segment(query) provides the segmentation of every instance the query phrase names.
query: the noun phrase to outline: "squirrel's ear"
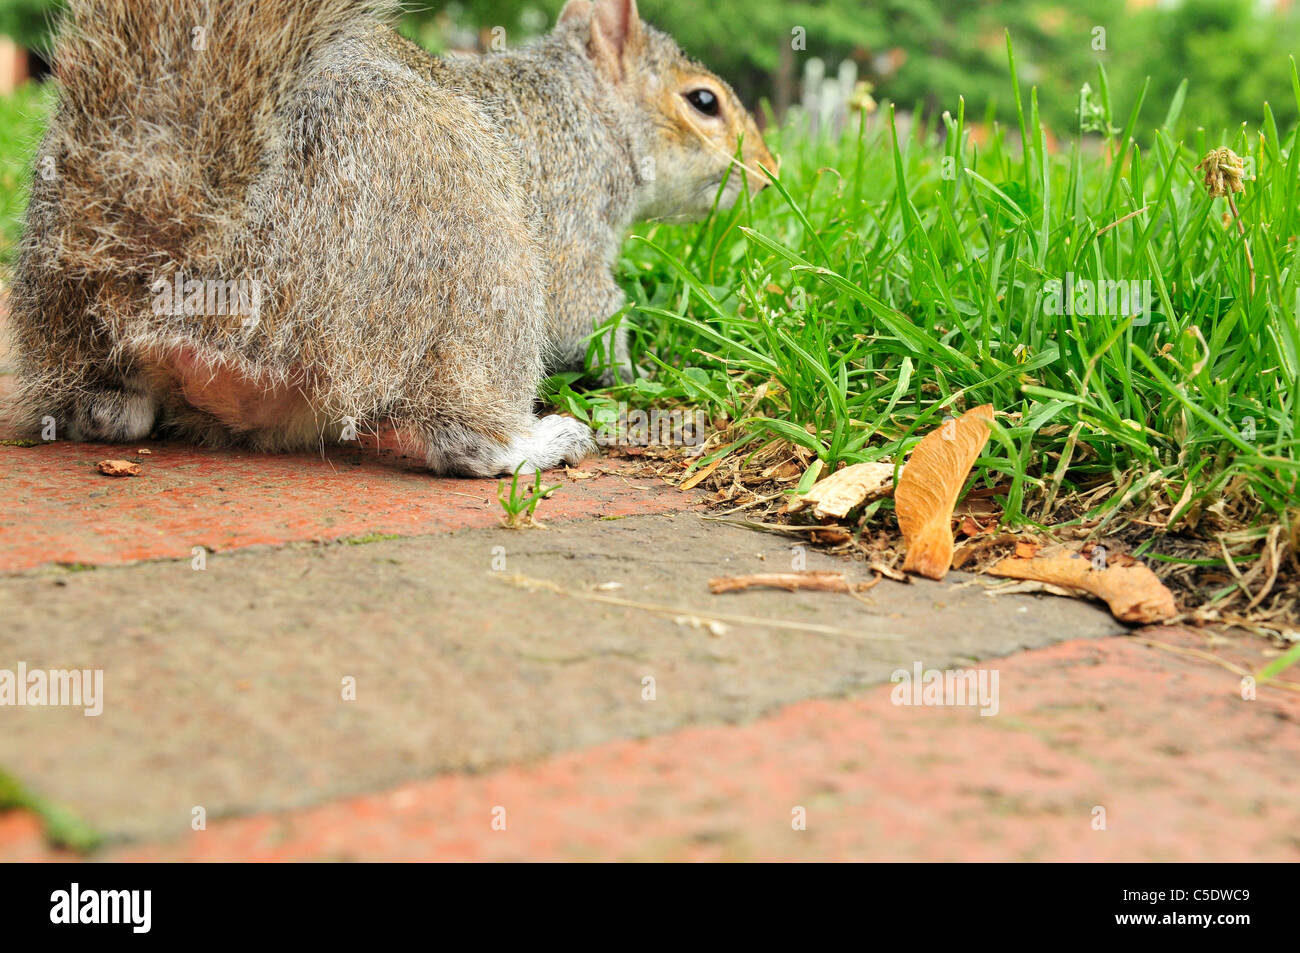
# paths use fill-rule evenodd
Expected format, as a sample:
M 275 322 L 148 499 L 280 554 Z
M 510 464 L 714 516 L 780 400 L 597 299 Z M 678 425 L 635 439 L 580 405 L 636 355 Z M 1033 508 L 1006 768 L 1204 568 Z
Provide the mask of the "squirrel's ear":
M 589 0 L 569 0 L 561 11 L 558 21 L 558 25 L 565 26 L 572 23 L 590 20 L 592 4 Z
M 626 74 L 626 66 L 642 40 L 642 25 L 635 0 L 570 0 L 562 12 L 559 21 L 561 25 L 580 21 L 589 24 L 590 34 L 588 44 L 589 55 L 597 67 L 615 81 L 621 81 Z

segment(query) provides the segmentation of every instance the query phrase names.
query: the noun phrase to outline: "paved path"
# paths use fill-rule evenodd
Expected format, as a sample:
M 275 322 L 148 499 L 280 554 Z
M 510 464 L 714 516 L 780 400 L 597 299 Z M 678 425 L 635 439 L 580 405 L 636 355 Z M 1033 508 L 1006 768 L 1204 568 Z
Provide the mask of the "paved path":
M 168 841 L 111 848 L 104 857 L 121 860 L 775 860 L 1296 860 L 1300 853 L 1297 819 L 1297 701 L 1278 691 L 1249 704 L 1236 698 L 1218 671 L 1121 639 L 1069 642 L 995 663 L 1001 674 L 1002 711 L 986 719 L 973 710 L 899 707 L 890 702 L 890 688 L 873 688 L 850 700 L 802 702 L 742 725 L 694 727 L 641 740 L 608 743 L 482 774 L 456 773 L 310 808 L 224 820 Z M 0 843 L 18 856 L 48 857 L 29 817 L 5 823 L 0 814 Z
M 710 576 L 791 568 L 790 540 L 701 520 L 697 500 L 604 459 L 587 462 L 588 480 L 551 475 L 563 488 L 540 509 L 547 530 L 499 530 L 494 481 L 433 480 L 393 458 L 354 449 L 278 458 L 151 444 L 112 448 L 62 443 L 0 449 L 0 668 L 94 668 L 104 671 L 104 713 L 38 706 L 0 708 L 0 769 L 48 803 L 60 804 L 104 835 L 103 858 L 523 858 L 1300 859 L 1299 695 L 1267 687 L 1243 701 L 1237 676 L 1215 665 L 1137 643 L 1094 605 L 1043 596 L 992 596 L 960 573 L 942 583 L 880 584 L 862 600 L 831 593 L 708 594 Z M 891 674 L 981 667 L 994 694 L 981 706 L 898 706 Z M 0 859 L 55 858 L 31 813 L 0 813 Z M 1217 651 L 1256 671 L 1268 659 L 1265 643 L 1161 630 L 1151 637 L 1177 648 Z M 141 477 L 113 479 L 94 472 L 97 459 L 128 456 L 142 463 Z M 807 569 L 846 567 L 812 551 Z M 196 807 L 207 817 L 206 830 L 191 830 Z

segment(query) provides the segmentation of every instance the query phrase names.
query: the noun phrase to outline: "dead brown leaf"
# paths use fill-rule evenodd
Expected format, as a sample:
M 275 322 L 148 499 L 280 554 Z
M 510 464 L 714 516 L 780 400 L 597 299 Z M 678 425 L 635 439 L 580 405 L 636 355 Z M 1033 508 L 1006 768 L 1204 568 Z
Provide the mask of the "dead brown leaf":
M 721 463 L 723 458 L 719 459 L 697 471 L 690 477 L 680 485 L 679 490 L 686 491 L 692 489 L 714 472 Z
M 904 583 L 910 582 L 910 579 L 902 572 L 878 561 L 871 561 L 868 565 L 869 569 L 883 576 L 892 580 Z
M 810 533 L 811 542 L 835 545 L 846 543 L 852 539 L 852 534 L 848 529 L 836 526 L 818 528 Z
M 1025 558 L 1014 556 L 1001 560 L 986 571 L 993 575 L 1040 582 L 1084 591 L 1100 598 L 1107 603 L 1115 617 L 1123 621 L 1147 624 L 1170 619 L 1178 613 L 1173 595 L 1146 566 L 1135 560 L 1129 565 L 1110 560 L 1105 569 L 1095 569 L 1092 561 L 1072 552 L 1064 550 L 1051 554 Z
M 973 408 L 954 421 L 948 421 L 926 436 L 913 450 L 895 492 L 895 510 L 907 547 L 903 568 L 934 579 L 941 579 L 951 566 L 954 548 L 951 520 L 957 497 L 975 461 L 989 438 L 989 423 L 993 418 L 993 406 L 988 404 Z
M 115 477 L 140 475 L 140 464 L 124 460 L 102 460 L 97 465 L 98 471 L 102 474 Z
M 872 462 L 849 465 L 813 485 L 806 494 L 792 498 L 786 508 L 786 512 L 797 512 L 811 506 L 817 519 L 842 518 L 855 507 L 868 500 L 889 494 L 893 488 L 894 463 Z
M 778 482 L 789 482 L 800 479 L 806 469 L 798 461 L 791 459 L 769 467 L 762 472 L 761 476 L 762 480 L 774 480 Z
M 991 550 L 1001 546 L 1018 544 L 1021 540 L 1014 534 L 1004 533 L 996 535 L 988 535 L 969 540 L 956 550 L 953 557 L 951 568 L 960 569 L 966 568 L 973 560 L 983 557 Z

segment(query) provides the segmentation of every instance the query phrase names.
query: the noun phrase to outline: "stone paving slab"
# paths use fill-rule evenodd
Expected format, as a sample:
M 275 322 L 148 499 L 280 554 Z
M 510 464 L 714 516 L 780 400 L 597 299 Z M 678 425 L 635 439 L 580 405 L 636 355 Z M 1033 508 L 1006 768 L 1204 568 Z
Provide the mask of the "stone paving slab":
M 694 724 L 742 723 L 806 698 L 855 695 L 920 661 L 927 667 L 953 668 L 1070 638 L 1101 637 L 1123 631 L 1105 612 L 1088 603 L 1050 597 L 988 595 L 955 573 L 945 583 L 881 584 L 860 601 L 844 594 L 764 592 L 712 597 L 705 586 L 711 575 L 789 568 L 791 553 L 784 539 L 681 514 L 554 524 L 544 531 L 472 530 L 425 538 L 217 554 L 198 572 L 185 560 L 73 572 L 51 569 L 0 578 L 0 667 L 103 669 L 105 704 L 99 718 L 69 708 L 0 708 L 0 765 L 39 794 L 64 804 L 111 837 L 168 837 L 188 829 L 193 806 L 203 806 L 209 817 L 299 807 L 451 771 L 478 771 L 615 740 L 653 736 Z M 682 618 L 516 586 L 515 574 L 554 582 L 574 591 L 674 607 Z M 713 612 L 756 618 L 719 629 L 698 616 Z M 808 569 L 845 569 L 845 562 L 809 551 Z M 844 630 L 831 633 L 777 627 L 779 622 Z M 356 701 L 342 700 L 347 678 L 356 679 Z M 642 700 L 646 677 L 655 679 L 655 701 Z

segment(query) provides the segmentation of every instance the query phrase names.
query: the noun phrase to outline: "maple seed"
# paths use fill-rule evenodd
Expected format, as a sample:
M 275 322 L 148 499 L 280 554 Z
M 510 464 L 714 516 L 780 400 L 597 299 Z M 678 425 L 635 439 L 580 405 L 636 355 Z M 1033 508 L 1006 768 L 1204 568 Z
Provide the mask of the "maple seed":
M 972 467 L 989 438 L 994 412 L 991 403 L 973 408 L 954 421 L 948 421 L 922 439 L 913 450 L 895 490 L 895 510 L 907 547 L 903 570 L 941 580 L 951 566 L 955 544 L 951 524 L 953 509 Z

